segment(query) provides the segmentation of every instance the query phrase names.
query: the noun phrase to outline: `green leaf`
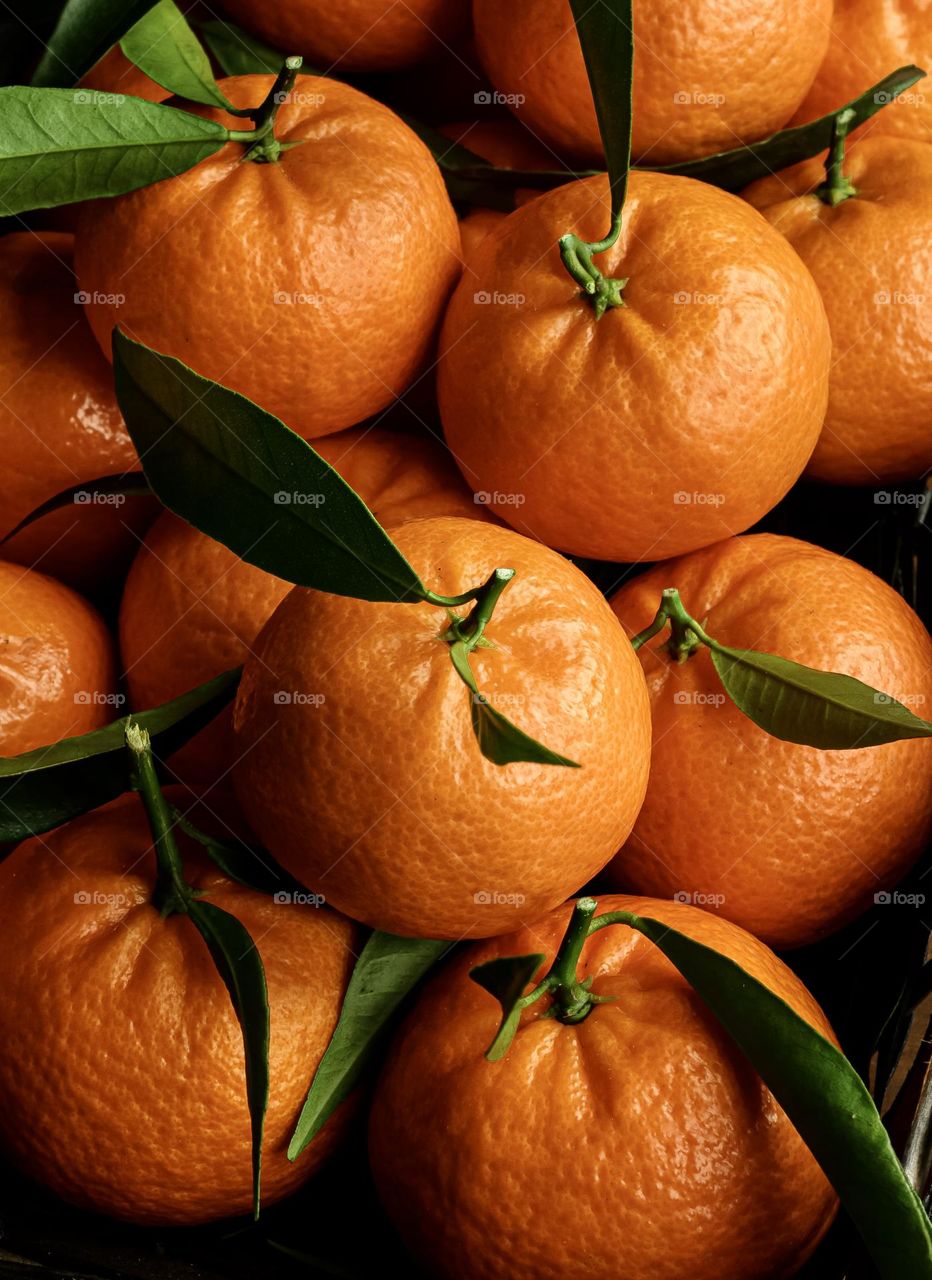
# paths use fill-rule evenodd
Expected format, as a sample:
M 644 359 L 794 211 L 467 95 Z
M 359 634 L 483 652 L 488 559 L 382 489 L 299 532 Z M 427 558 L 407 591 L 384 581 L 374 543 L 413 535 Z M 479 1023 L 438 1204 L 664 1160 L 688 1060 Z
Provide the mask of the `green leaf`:
M 878 1112 L 863 1082 L 842 1054 L 769 989 L 728 958 L 659 921 L 625 912 L 610 912 L 611 921 L 629 924 L 654 942 L 693 987 L 753 1065 L 804 1140 L 839 1195 L 885 1280 L 927 1280 L 932 1273 L 932 1226 L 919 1199 L 903 1173 Z
M 771 735 L 783 740 L 830 750 L 841 750 L 875 746 L 902 739 L 932 737 L 932 724 L 921 719 L 893 697 L 877 690 L 848 675 L 814 669 L 775 655 L 751 650 L 732 649 L 715 642 L 712 646 L 712 660 L 727 693 L 743 713 Z
M 207 55 L 183 14 L 172 0 L 161 0 L 131 28 L 121 41 L 121 48 L 126 57 L 157 83 L 172 93 L 192 102 L 229 109 L 231 104 L 216 84 Z
M 612 214 L 617 215 L 624 205 L 630 164 L 632 120 L 632 96 L 634 49 L 632 0 L 570 0 L 593 95 L 610 180 Z
M 525 991 L 546 958 L 543 953 L 511 957 L 499 957 L 472 968 L 469 972 L 469 977 L 498 1000 L 502 1009 L 502 1018 L 498 1031 L 485 1055 L 490 1062 L 500 1060 L 507 1052 L 517 1030 L 522 1010 L 519 1003 Z
M 194 736 L 233 699 L 240 675 L 240 668 L 225 673 L 174 700 L 151 710 L 127 715 L 98 730 L 13 757 L 0 758 L 0 842 L 13 842 L 45 831 L 116 798 L 131 786 L 130 766 L 125 747 L 125 734 L 130 721 L 149 731 L 155 753 L 163 760 Z
M 817 155 L 828 148 L 832 139 L 833 120 L 842 110 L 851 109 L 855 113 L 849 131 L 868 120 L 901 93 L 925 76 L 926 72 L 917 66 L 909 65 L 892 72 L 856 98 L 812 122 L 780 131 L 759 142 L 710 156 L 656 169 L 651 171 L 696 178 L 733 192 L 739 192 L 752 182 Z
M 115 330 L 113 342 L 115 380 L 118 402 L 152 488 L 167 507 L 247 561 L 287 581 L 336 594 L 374 601 L 410 601 L 422 598 L 424 587 L 417 575 L 356 493 L 304 440 L 269 413 L 241 395 L 198 375 L 178 360 L 156 352 Z
M 579 764 L 554 752 L 522 731 L 503 715 L 494 709 L 479 690 L 469 662 L 469 652 L 464 642 L 458 641 L 450 646 L 450 655 L 455 669 L 469 690 L 473 730 L 483 756 L 499 766 L 520 761 L 578 768 Z
M 254 1216 L 259 1217 L 263 1133 L 269 1095 L 269 1061 L 270 1017 L 266 979 L 261 957 L 247 929 L 234 916 L 203 899 L 194 899 L 188 903 L 187 913 L 205 940 L 218 971 L 226 986 L 243 1034 L 247 1099 L 251 1118 Z M 204 1133 L 204 1141 L 210 1141 L 210 1133 Z
M 294 1161 L 314 1138 L 337 1107 L 353 1090 L 369 1066 L 376 1062 L 385 1031 L 407 995 L 453 945 L 449 941 L 406 938 L 376 931 L 369 937 L 358 959 L 349 984 L 338 1023 L 330 1043 L 318 1066 L 288 1150 L 288 1158 Z
M 262 74 L 277 74 L 283 65 L 286 55 L 263 43 L 231 23 L 220 20 L 209 20 L 198 25 L 207 44 L 225 75 Z M 302 65 L 302 74 L 314 74 L 313 69 Z
M 13 529 L 0 540 L 0 545 L 9 541 L 24 529 L 54 511 L 69 507 L 82 508 L 89 505 L 101 505 L 117 497 L 137 497 L 154 496 L 143 474 L 130 472 L 106 476 L 69 487 L 41 504 L 20 521 Z
M 219 150 L 227 140 L 227 130 L 220 124 L 174 108 L 127 96 L 80 89 L 39 89 L 22 86 L 0 87 L 0 214 L 9 215 L 31 210 L 124 193 L 182 173 Z
M 74 85 L 129 29 L 151 7 L 155 0 L 66 0 L 32 79 L 32 84 L 37 87 L 68 87 Z
M 264 849 L 239 840 L 218 838 L 197 828 L 176 805 L 171 805 L 171 810 L 174 820 L 183 832 L 201 844 L 210 858 L 227 877 L 244 886 L 268 895 L 286 894 L 289 901 L 296 894 L 308 896 L 308 891 Z

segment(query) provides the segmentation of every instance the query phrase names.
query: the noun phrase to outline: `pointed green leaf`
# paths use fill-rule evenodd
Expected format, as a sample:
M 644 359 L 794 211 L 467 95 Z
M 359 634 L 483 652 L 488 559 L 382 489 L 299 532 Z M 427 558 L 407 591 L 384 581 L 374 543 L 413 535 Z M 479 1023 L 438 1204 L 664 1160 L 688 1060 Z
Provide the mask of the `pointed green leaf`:
M 204 938 L 218 971 L 226 986 L 243 1035 L 245 1066 L 246 1090 L 251 1122 L 252 1144 L 254 1216 L 258 1219 L 260 1204 L 262 1143 L 269 1094 L 269 1061 L 270 1017 L 266 979 L 261 957 L 247 929 L 234 916 L 203 899 L 194 899 L 188 903 L 187 914 Z M 208 1132 L 203 1140 L 211 1140 Z
M 125 193 L 181 173 L 218 151 L 227 141 L 227 130 L 220 124 L 168 106 L 118 94 L 107 94 L 85 89 L 39 89 L 22 86 L 0 87 L 0 215 L 10 215 L 30 210 Z
M 284 62 L 286 55 L 251 36 L 233 24 L 220 20 L 209 20 L 198 25 L 208 46 L 225 75 L 264 74 L 277 74 Z M 302 74 L 315 74 L 305 63 L 302 67 Z
M 403 1001 L 425 975 L 454 945 L 449 941 L 406 938 L 376 931 L 369 937 L 357 961 L 348 987 L 340 1017 L 329 1046 L 318 1066 L 288 1150 L 289 1160 L 296 1160 L 343 1100 L 348 1097 L 370 1065 L 374 1063 L 383 1044 L 383 1035 Z
M 844 109 L 850 109 L 855 113 L 850 130 L 865 122 L 926 74 L 921 68 L 909 64 L 891 73 L 847 104 L 809 123 L 782 130 L 759 142 L 702 158 L 656 169 L 652 171 L 696 178 L 732 192 L 739 192 L 756 179 L 767 176 L 812 157 L 827 149 L 831 142 L 834 118 Z
M 97 730 L 13 757 L 0 758 L 0 842 L 10 842 L 38 834 L 101 805 L 126 791 L 131 785 L 128 757 L 125 748 L 125 732 L 131 720 L 149 732 L 155 754 L 162 760 L 182 746 L 216 716 L 234 697 L 240 674 L 240 668 L 225 673 L 174 700 L 151 710 L 126 715 Z
M 495 710 L 479 690 L 469 662 L 469 652 L 462 640 L 451 645 L 450 654 L 453 665 L 470 692 L 470 704 L 473 729 L 483 756 L 498 765 L 522 761 L 576 768 L 582 767 L 575 762 L 554 752 L 522 731 L 503 715 Z
M 125 56 L 159 85 L 185 100 L 227 109 L 231 104 L 216 84 L 207 55 L 183 14 L 173 0 L 158 0 L 157 4 L 130 29 L 120 43 Z
M 307 895 L 308 891 L 264 849 L 232 838 L 222 839 L 198 829 L 177 806 L 171 805 L 171 810 L 174 820 L 183 832 L 201 844 L 212 861 L 229 878 L 246 887 L 268 895 L 286 894 L 289 901 L 296 894 Z
M 497 999 L 502 1009 L 502 1019 L 497 1033 L 485 1055 L 489 1061 L 498 1061 L 506 1054 L 517 1030 L 522 1010 L 519 1003 L 525 991 L 546 958 L 543 953 L 511 957 L 499 957 L 472 968 L 468 976 Z
M 114 371 L 118 402 L 150 484 L 163 503 L 201 531 L 230 548 L 243 559 L 287 581 L 340 595 L 370 600 L 420 600 L 424 589 L 417 575 L 356 493 L 304 440 L 269 413 L 241 395 L 198 375 L 178 360 L 156 352 L 114 330 Z
M 655 919 L 626 912 L 612 912 L 597 919 L 629 924 L 654 942 L 684 976 L 751 1062 L 804 1140 L 842 1200 L 884 1280 L 927 1280 L 932 1273 L 932 1226 L 919 1199 L 904 1174 L 873 1101 L 859 1076 L 841 1053 L 782 1000 L 732 960 Z
M 610 180 L 612 213 L 617 214 L 624 204 L 627 186 L 631 150 L 634 43 L 632 12 L 632 0 L 599 0 L 599 4 L 587 0 L 570 0 L 593 95 Z
M 712 646 L 712 659 L 724 687 L 739 709 L 769 734 L 782 740 L 832 750 L 869 747 L 907 738 L 932 737 L 932 723 L 922 720 L 896 699 L 846 675 L 814 669 L 766 652 L 732 649 L 717 643 Z
M 65 0 L 32 79 L 32 84 L 37 87 L 69 87 L 75 84 L 129 29 L 151 7 L 155 0 Z
M 70 486 L 38 506 L 18 523 L 13 529 L 0 540 L 0 546 L 12 539 L 25 528 L 57 510 L 70 507 L 80 509 L 86 506 L 106 505 L 115 499 L 152 496 L 152 491 L 142 474 L 131 472 L 107 476 Z

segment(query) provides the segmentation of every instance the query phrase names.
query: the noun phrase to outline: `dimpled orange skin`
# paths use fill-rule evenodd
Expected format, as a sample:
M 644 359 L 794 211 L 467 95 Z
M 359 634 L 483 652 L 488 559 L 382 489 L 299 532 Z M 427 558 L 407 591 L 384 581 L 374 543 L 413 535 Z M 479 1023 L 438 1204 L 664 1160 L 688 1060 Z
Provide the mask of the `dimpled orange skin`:
M 661 636 L 640 649 L 652 705 L 654 744 L 647 797 L 631 836 L 608 871 L 618 887 L 667 897 L 679 893 L 723 896 L 723 902 L 702 902 L 781 949 L 816 941 L 864 911 L 876 893 L 891 888 L 910 867 L 932 832 L 932 753 L 926 740 L 901 741 L 860 750 L 830 751 L 781 741 L 765 733 L 728 700 L 704 646 L 679 666 L 664 650 Z M 928 720 L 932 706 L 932 641 L 917 616 L 891 588 L 856 563 L 795 539 L 764 534 L 734 539 L 656 568 L 623 587 L 610 602 L 628 633 L 634 635 L 652 621 L 664 587 L 677 586 L 686 609 L 722 644 L 777 654 L 811 667 L 848 674 L 905 703 L 916 714 Z
M 0 538 L 8 534 L 18 523 L 48 499 L 79 483 L 139 466 L 116 402 L 111 373 L 87 324 L 84 309 L 75 299 L 77 287 L 72 270 L 73 237 L 62 232 L 14 232 L 0 239 L 0 448 L 3 459 L 3 483 L 0 489 Z M 76 503 L 41 519 L 3 546 L 3 555 L 84 588 L 121 573 L 138 542 L 133 532 L 144 527 L 137 502 L 118 507 Z
M 635 6 L 635 44 L 632 147 L 635 158 L 652 167 L 699 157 L 765 137 L 785 125 L 809 88 L 828 45 L 832 0 L 767 0 L 753 5 L 747 0 L 658 0 Z M 595 166 L 602 163 L 602 145 L 585 67 L 568 0 L 524 0 L 519 4 L 503 4 L 498 0 L 472 0 L 476 42 L 485 71 L 521 121 L 569 159 Z
M 812 193 L 825 176 L 819 157 L 750 186 L 743 195 L 786 237 L 816 279 L 826 308 L 834 344 L 828 408 L 822 433 L 806 472 L 815 479 L 846 484 L 873 484 L 917 478 L 932 465 L 932 380 L 927 369 L 932 328 L 932 144 L 903 138 L 872 137 L 858 140 L 848 151 L 843 171 L 857 188 L 857 195 L 832 208 Z
M 132 707 L 135 711 L 157 706 L 245 661 L 263 624 L 291 588 L 290 584 L 240 559 L 236 554 L 167 511 L 155 523 L 138 553 L 126 581 L 120 611 L 120 651 Z M 367 503 L 382 524 L 390 528 L 409 520 L 439 514 L 490 520 L 487 507 L 476 503 L 446 452 L 433 441 L 375 428 L 356 428 L 316 442 L 316 449 Z M 171 764 L 187 778 L 211 780 L 228 769 L 230 753 L 230 713 L 223 713 L 174 756 Z
M 68 1201 L 143 1224 L 189 1224 L 246 1212 L 251 1209 L 251 1148 L 242 1034 L 226 989 L 194 924 L 178 915 L 163 919 L 152 903 L 155 869 L 148 826 L 139 798 L 128 797 L 19 846 L 0 868 L 0 896 L 9 946 L 3 950 L 0 1004 L 0 1077 L 5 1101 L 0 1126 L 4 1146 L 19 1167 Z M 186 845 L 185 863 L 191 883 L 207 892 L 205 900 L 240 919 L 260 949 L 269 989 L 271 1090 L 263 1143 L 262 1192 L 266 1206 L 298 1188 L 319 1166 L 342 1135 L 346 1114 L 338 1111 L 301 1159 L 291 1164 L 285 1153 L 310 1080 L 335 1026 L 353 962 L 356 932 L 349 921 L 325 907 L 282 903 L 231 882 Z
M 803 470 L 818 437 L 827 399 L 830 339 L 823 306 L 812 278 L 786 242 L 738 198 L 691 179 L 632 172 L 619 243 L 597 259 L 605 276 L 627 278 L 624 305 L 597 316 L 561 263 L 557 239 L 570 230 L 594 242 L 610 224 L 608 180 L 602 176 L 567 184 L 517 210 L 482 242 L 449 306 L 441 336 L 438 395 L 446 439 L 471 489 L 501 495 L 492 508 L 521 532 L 572 554 L 619 561 L 666 558 L 744 530 L 776 504 Z
M 461 43 L 469 28 L 469 0 L 342 0 L 337 8 L 321 0 L 289 0 L 289 4 L 269 4 L 261 0 L 224 0 L 223 8 L 237 23 L 285 52 L 305 54 L 316 67 L 341 74 L 350 70 L 389 70 L 407 67 L 442 55 L 448 45 Z
M 927 69 L 932 63 L 932 23 L 927 0 L 835 0 L 828 51 L 811 87 L 791 123 L 802 124 L 841 107 L 901 66 L 914 64 Z M 932 99 L 926 81 L 921 81 L 887 104 L 859 130 L 859 136 L 890 135 L 912 138 L 932 143 Z
M 49 576 L 0 560 L 0 756 L 12 756 L 99 728 L 117 717 L 115 654 L 110 634 L 96 610 L 78 594 Z
M 500 527 L 450 517 L 405 524 L 394 533 L 399 548 L 433 591 L 452 596 L 484 582 L 495 567 L 513 567 L 517 574 L 500 599 L 485 634 L 495 646 L 474 651 L 473 667 L 480 689 L 499 711 L 548 748 L 581 764 L 581 769 L 525 762 L 496 765 L 482 756 L 471 726 L 470 696 L 450 661 L 444 611 L 425 604 L 370 603 L 299 589 L 292 591 L 271 617 L 247 662 L 234 710 L 236 790 L 248 821 L 265 844 L 295 874 L 314 882 L 337 908 L 375 927 L 404 935 L 457 938 L 498 934 L 555 906 L 602 867 L 629 831 L 643 796 L 649 752 L 649 717 L 643 680 L 631 649 L 599 593 L 578 570 L 553 552 Z
M 415 379 L 430 354 L 443 306 L 459 271 L 460 242 L 455 215 L 430 152 L 394 113 L 349 86 L 319 77 L 298 77 L 294 94 L 279 110 L 275 136 L 284 143 L 302 141 L 273 164 L 243 162 L 243 146 L 232 143 L 187 173 L 124 196 L 84 206 L 75 249 L 80 286 L 99 300 L 88 305 L 89 318 L 103 350 L 109 354 L 114 326 L 251 398 L 305 437 L 326 435 L 356 423 L 386 406 Z M 273 87 L 271 76 L 243 76 L 220 81 L 221 89 L 236 106 L 257 106 Z M 243 125 L 223 113 L 197 108 L 233 129 Z M 126 295 L 121 305 L 110 305 L 108 295 Z
M 574 1027 L 541 1017 L 547 997 L 526 1012 L 505 1059 L 491 1064 L 483 1056 L 501 1017 L 495 1001 L 467 977 L 470 967 L 497 957 L 543 952 L 551 964 L 569 918 L 567 905 L 520 932 L 470 947 L 441 971 L 423 992 L 394 1043 L 376 1091 L 370 1122 L 370 1158 L 380 1196 L 408 1246 L 436 1277 L 460 1277 L 465 1259 L 474 1280 L 561 1280 L 569 1275 L 608 1280 L 781 1280 L 794 1275 L 829 1227 L 837 1204 L 831 1188 L 784 1112 L 684 978 L 651 942 L 625 926 L 605 927 L 586 943 L 578 973 L 592 976 L 595 994 L 615 996 Z M 599 914 L 622 909 L 659 920 L 734 959 L 834 1043 L 825 1014 L 794 974 L 760 942 L 739 928 L 688 905 L 608 895 L 600 900 Z M 521 1230 L 519 1273 L 511 1244 Z

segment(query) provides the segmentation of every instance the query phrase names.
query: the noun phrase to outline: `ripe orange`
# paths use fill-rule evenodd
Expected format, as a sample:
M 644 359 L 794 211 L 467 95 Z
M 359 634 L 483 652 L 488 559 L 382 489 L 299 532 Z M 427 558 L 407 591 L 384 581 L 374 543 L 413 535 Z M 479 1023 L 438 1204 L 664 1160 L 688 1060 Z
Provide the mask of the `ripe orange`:
M 140 799 L 127 795 L 105 808 L 21 845 L 0 867 L 0 896 L 7 934 L 0 1001 L 0 1084 L 4 1095 L 0 1131 L 5 1147 L 21 1169 L 72 1203 L 140 1223 L 194 1223 L 244 1212 L 251 1206 L 251 1151 L 242 1037 L 229 995 L 194 924 L 178 915 L 163 919 L 152 903 L 156 859 Z M 284 1154 L 313 1072 L 332 1034 L 352 967 L 356 933 L 349 921 L 326 908 L 280 902 L 228 881 L 190 844 L 184 851 L 191 882 L 206 893 L 206 900 L 240 919 L 260 950 L 266 973 L 271 1014 L 270 1095 L 263 1150 L 263 1201 L 271 1204 L 307 1180 L 340 1138 L 345 1113 L 338 1112 L 301 1160 L 291 1164 Z
M 155 522 L 138 553 L 126 581 L 120 613 L 120 651 L 133 709 L 140 710 L 159 705 L 245 661 L 266 621 L 292 585 L 239 559 L 234 553 L 168 512 Z M 359 494 L 385 526 L 393 527 L 408 520 L 437 514 L 489 519 L 486 508 L 474 501 L 446 452 L 433 441 L 374 428 L 357 428 L 314 442 L 319 452 Z M 220 716 L 173 758 L 173 766 L 186 777 L 213 779 L 230 767 L 230 714 Z
M 482 756 L 471 726 L 470 695 L 451 665 L 444 611 L 426 604 L 369 603 L 296 588 L 286 597 L 261 633 L 246 667 L 234 710 L 236 790 L 248 821 L 272 853 L 305 883 L 314 882 L 340 910 L 381 929 L 406 935 L 454 938 L 498 934 L 553 907 L 603 866 L 629 831 L 643 796 L 649 752 L 649 717 L 643 680 L 631 650 L 599 592 L 576 568 L 548 549 L 499 527 L 448 517 L 408 523 L 395 531 L 397 544 L 431 589 L 449 596 L 483 583 L 497 566 L 518 571 L 501 599 L 485 634 L 494 647 L 476 649 L 472 661 L 479 687 L 494 708 L 581 769 L 525 762 L 497 765 Z
M 643 163 L 655 166 L 706 155 L 764 137 L 784 125 L 809 89 L 828 44 L 833 0 L 767 0 L 751 6 L 746 0 L 656 0 L 650 4 L 635 4 L 633 153 Z M 569 160 L 596 165 L 602 161 L 602 146 L 582 54 L 568 0 L 525 0 L 520 4 L 503 4 L 498 0 L 474 0 L 474 26 L 479 54 L 491 81 L 523 122 Z
M 284 152 L 277 163 L 244 162 L 242 145 L 232 143 L 188 173 L 111 200 L 93 202 L 82 210 L 75 250 L 80 287 L 92 295 L 88 316 L 104 352 L 110 351 L 112 329 L 118 324 L 132 337 L 186 361 L 200 373 L 244 393 L 307 437 L 323 436 L 360 421 L 390 403 L 417 375 L 430 353 L 443 306 L 458 273 L 459 233 L 441 176 L 426 146 L 387 108 L 346 85 L 322 78 L 298 77 L 294 94 L 280 108 L 275 134 L 282 143 L 302 143 Z M 220 81 L 222 89 L 237 106 L 257 106 L 272 88 L 272 77 L 246 76 Z M 225 124 L 238 129 L 243 121 L 214 112 Z
M 817 940 L 862 912 L 876 893 L 890 888 L 907 871 L 932 831 L 932 754 L 926 741 L 900 741 L 868 749 L 828 751 L 777 740 L 752 722 L 726 697 L 704 646 L 679 665 L 666 652 L 662 636 L 639 650 L 652 703 L 654 745 L 647 796 L 631 836 L 610 869 L 618 886 L 667 897 L 681 893 L 745 927 L 775 947 L 794 947 Z M 849 674 L 908 705 L 915 713 L 928 719 L 932 705 L 932 640 L 915 614 L 891 588 L 858 564 L 793 538 L 757 534 L 728 541 L 655 568 L 623 587 L 610 603 L 631 635 L 650 624 L 664 587 L 677 586 L 687 610 L 720 643 L 774 653 L 812 667 Z
M 623 306 L 609 310 L 599 319 L 561 263 L 557 239 L 570 230 L 590 241 L 603 236 L 610 220 L 608 179 L 601 176 L 561 186 L 516 211 L 479 246 L 449 308 L 441 336 L 438 396 L 447 441 L 471 488 L 493 494 L 492 509 L 522 532 L 573 554 L 620 561 L 665 558 L 741 531 L 765 514 L 794 483 L 812 452 L 825 413 L 831 340 L 821 300 L 811 277 L 789 246 L 738 198 L 689 179 L 633 172 L 620 239 L 597 263 L 606 277 L 627 278 Z
M 161 102 L 170 96 L 168 91 L 154 81 L 124 55 L 119 45 L 114 45 L 80 80 L 81 87 L 108 93 L 118 93 L 141 98 L 153 102 Z
M 834 346 L 826 421 L 806 474 L 835 483 L 862 484 L 913 479 L 932 466 L 932 383 L 928 376 L 929 335 L 932 330 L 932 144 L 884 136 L 859 140 L 849 150 L 843 170 L 858 192 L 833 208 L 813 193 L 825 176 L 818 158 L 753 184 L 743 194 L 793 246 L 810 270 L 823 296 Z
M 932 27 L 926 0 L 897 0 L 893 3 L 878 3 L 874 0 L 835 0 L 829 45 L 823 62 L 792 123 L 803 123 L 841 107 L 900 66 L 912 63 L 927 69 L 932 62 Z M 861 128 L 862 135 L 892 135 L 932 142 L 932 100 L 926 82 L 921 82 L 884 108 Z
M 291 0 L 288 4 L 270 5 L 258 0 L 224 0 L 223 8 L 237 22 L 285 53 L 305 54 L 318 70 L 337 72 L 398 69 L 441 56 L 449 45 L 461 42 L 469 28 L 469 1 L 461 0 L 344 0 L 337 8 L 321 0 Z
M 592 975 L 595 994 L 615 996 L 574 1027 L 543 1016 L 544 1000 L 527 1010 L 506 1058 L 493 1064 L 482 1057 L 498 1026 L 497 1005 L 467 977 L 470 967 L 497 957 L 542 952 L 552 961 L 569 917 L 566 906 L 519 932 L 471 947 L 441 971 L 422 994 L 394 1044 L 376 1092 L 370 1123 L 370 1159 L 381 1198 L 408 1246 L 435 1277 L 459 1277 L 468 1258 L 469 1274 L 489 1280 L 556 1280 L 567 1275 L 603 1280 L 690 1276 L 690 1280 L 776 1280 L 794 1275 L 831 1224 L 837 1200 L 820 1169 L 779 1105 L 694 991 L 652 943 L 624 926 L 603 928 L 585 944 L 579 975 Z M 656 918 L 736 960 L 826 1037 L 834 1039 L 826 1018 L 798 978 L 764 945 L 737 927 L 688 906 L 646 899 L 605 897 L 600 911 L 629 910 Z M 571 1229 L 543 1229 L 555 1216 Z
M 136 455 L 117 406 L 109 367 L 99 351 L 88 326 L 72 272 L 72 237 L 61 232 L 15 232 L 0 238 L 0 449 L 3 459 L 3 484 L 0 490 L 0 538 L 45 501 L 76 484 L 138 467 Z M 121 576 L 138 543 L 135 535 L 151 517 L 147 504 L 135 500 L 124 505 L 79 503 L 42 518 L 1 548 L 4 557 L 35 567 L 84 589 Z
M 99 728 L 120 715 L 112 641 L 102 619 L 89 603 L 69 588 L 46 575 L 0 560 L 0 756 L 12 756 Z

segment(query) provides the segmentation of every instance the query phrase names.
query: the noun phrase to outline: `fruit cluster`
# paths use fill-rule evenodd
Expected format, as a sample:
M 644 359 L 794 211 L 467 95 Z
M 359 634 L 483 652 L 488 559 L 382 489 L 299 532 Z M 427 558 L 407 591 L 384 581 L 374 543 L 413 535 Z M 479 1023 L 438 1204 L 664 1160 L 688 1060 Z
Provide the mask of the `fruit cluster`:
M 773 515 L 855 492 L 867 527 L 883 517 L 926 538 L 932 461 L 932 115 L 921 89 L 932 33 L 923 5 L 850 0 L 601 0 L 223 1 L 223 17 L 171 0 L 133 7 L 116 33 L 108 5 L 66 0 L 32 61 L 27 49 L 0 91 L 0 433 L 5 461 L 0 507 L 0 914 L 0 1141 L 11 1165 L 71 1204 L 144 1226 L 203 1224 L 282 1201 L 355 1145 L 364 1108 L 374 1188 L 413 1266 L 448 1279 L 784 1280 L 821 1261 L 840 1200 L 884 1280 L 932 1279 L 932 1232 L 920 1172 L 884 1129 L 877 1063 L 852 1061 L 788 952 L 822 943 L 884 903 L 921 912 L 921 859 L 932 828 L 932 643 L 902 572 L 890 583 Z M 897 971 L 897 1019 L 919 999 L 907 970 Z

